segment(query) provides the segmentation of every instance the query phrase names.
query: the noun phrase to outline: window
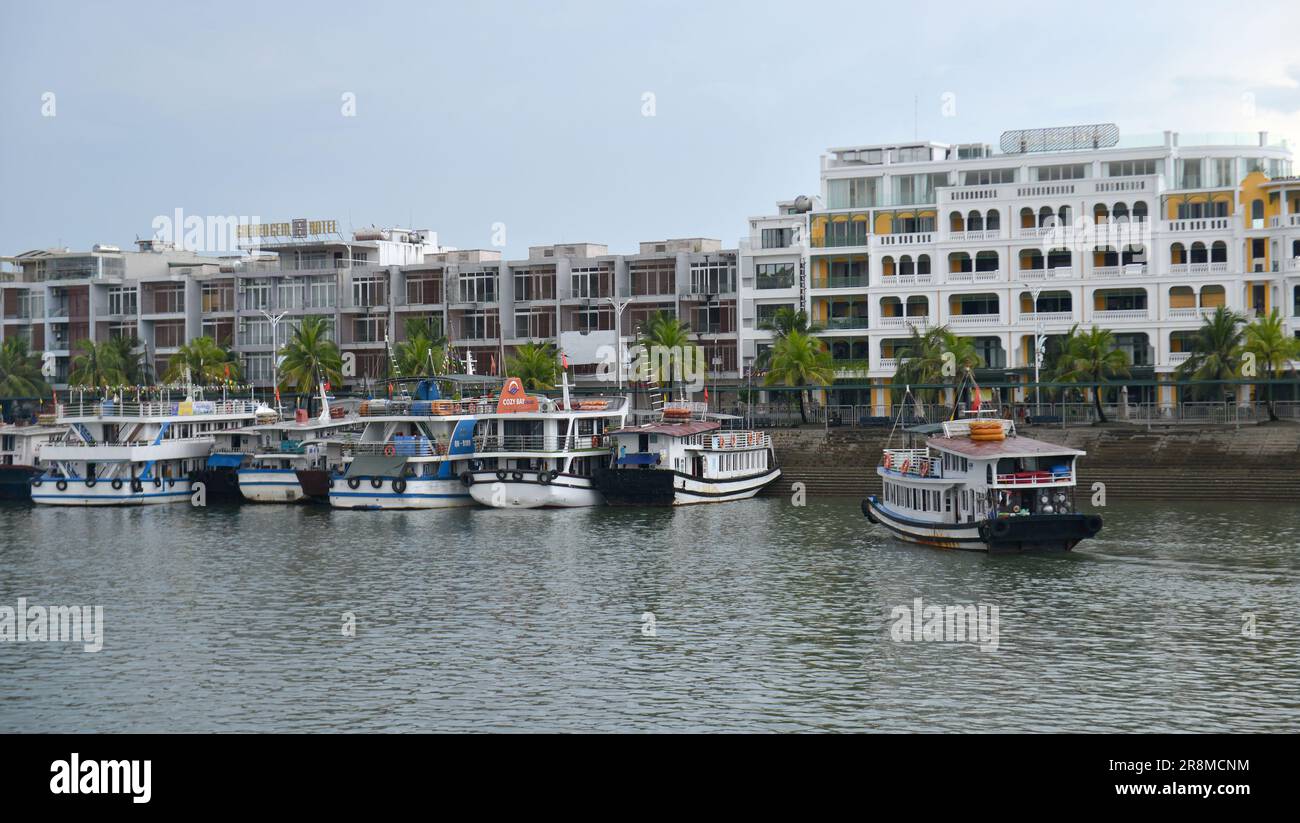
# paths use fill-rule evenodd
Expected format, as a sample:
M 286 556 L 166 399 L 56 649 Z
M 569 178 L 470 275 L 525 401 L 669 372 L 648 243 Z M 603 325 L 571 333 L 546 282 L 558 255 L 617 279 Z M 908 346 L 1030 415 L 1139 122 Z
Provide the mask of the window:
M 157 286 L 153 291 L 153 313 L 180 313 L 185 311 L 184 284 L 179 283 Z
M 761 230 L 761 247 L 765 249 L 778 248 L 785 248 L 791 245 L 793 228 L 765 228 Z
M 794 263 L 770 263 L 768 264 L 755 264 L 755 285 L 757 289 L 772 289 L 789 288 L 795 285 Z
M 930 204 L 935 202 L 935 188 L 950 185 L 948 172 L 928 174 L 900 175 L 891 178 L 893 183 L 893 205 L 903 205 Z
M 234 311 L 234 290 L 232 281 L 222 281 L 220 282 L 205 282 L 201 284 L 201 303 L 203 312 L 229 312 Z
M 464 339 L 479 340 L 497 338 L 498 334 L 498 313 L 491 311 L 465 312 L 461 320 L 460 327 L 461 337 Z
M 1145 310 L 1147 306 L 1147 298 L 1146 291 L 1142 289 L 1133 289 L 1131 290 L 1112 290 L 1102 294 L 1102 310 L 1109 311 L 1132 310 Z
M 553 300 L 555 296 L 556 276 L 554 270 L 548 269 L 528 269 L 516 270 L 514 274 L 514 298 L 521 301 L 530 300 Z
M 265 310 L 270 308 L 270 300 L 271 288 L 268 280 L 247 281 L 244 287 L 243 296 L 243 308 L 247 310 Z
M 1032 169 L 1035 181 L 1051 181 L 1081 179 L 1087 177 L 1087 164 L 1067 164 L 1065 165 L 1041 166 Z
M 515 311 L 515 338 L 550 338 L 555 337 L 555 319 L 553 311 Z
M 590 306 L 580 308 L 574 311 L 573 316 L 574 331 L 586 333 L 594 331 L 612 331 L 614 327 L 614 315 L 612 307 L 606 306 Z
M 823 246 L 828 247 L 867 246 L 868 225 L 866 220 L 841 219 L 831 221 L 826 225 Z
M 1211 161 L 1211 174 L 1210 187 L 1223 188 L 1233 187 L 1237 184 L 1234 179 L 1232 158 L 1215 158 Z
M 337 282 L 334 277 L 323 277 L 309 278 L 306 296 L 307 303 L 306 308 L 334 308 L 337 302 Z
M 581 298 L 592 298 L 613 296 L 613 271 L 606 266 L 590 266 L 588 267 L 574 267 L 571 271 L 572 297 Z
M 278 309 L 299 309 L 304 307 L 306 300 L 307 283 L 299 277 L 282 281 L 278 285 L 277 291 Z
M 363 277 L 354 279 L 352 283 L 352 290 L 353 306 L 370 307 L 383 305 L 387 304 L 387 289 L 388 283 L 386 275 L 377 277 Z
M 633 295 L 673 295 L 676 290 L 675 278 L 676 270 L 675 261 L 668 260 L 634 262 L 630 264 L 629 270 Z
M 1176 160 L 1176 187 L 1186 189 L 1201 188 L 1203 183 L 1202 178 L 1202 167 L 1203 163 L 1201 158 L 1187 158 Z
M 134 315 L 138 313 L 137 308 L 138 294 L 136 288 L 112 287 L 109 292 L 109 304 L 108 315 Z
M 863 177 L 861 178 L 833 179 L 827 181 L 827 208 L 834 209 L 880 206 L 878 192 L 880 177 Z
M 387 318 L 383 316 L 363 316 L 353 318 L 353 343 L 376 343 L 385 341 L 387 327 Z
M 1151 175 L 1156 174 L 1157 160 L 1153 159 L 1116 161 L 1106 163 L 1106 176 L 1113 177 Z
M 442 285 L 441 272 L 409 274 L 406 279 L 406 296 L 408 305 L 434 305 L 442 302 Z
M 691 294 L 734 294 L 736 290 L 736 272 L 734 260 L 721 260 L 719 261 L 709 261 L 691 264 Z
M 472 271 L 461 273 L 457 279 L 457 301 L 464 303 L 493 302 L 497 300 L 496 283 L 496 271 Z
M 975 185 L 989 185 L 1015 182 L 1016 169 L 1012 168 L 990 169 L 966 171 L 962 173 L 962 184 L 968 186 Z

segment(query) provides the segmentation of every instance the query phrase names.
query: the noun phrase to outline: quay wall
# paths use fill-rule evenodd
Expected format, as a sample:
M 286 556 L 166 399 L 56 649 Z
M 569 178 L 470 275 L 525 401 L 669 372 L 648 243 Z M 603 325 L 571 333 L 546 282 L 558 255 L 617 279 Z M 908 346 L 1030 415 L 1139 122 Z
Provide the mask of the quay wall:
M 1079 487 L 1082 493 L 1098 481 L 1105 483 L 1108 500 L 1225 500 L 1289 502 L 1300 507 L 1300 425 L 1288 422 L 1231 428 L 1183 426 L 1144 428 L 1120 423 L 1086 427 L 1021 427 L 1021 434 L 1087 451 L 1080 464 Z M 792 482 L 802 482 L 810 499 L 819 495 L 855 497 L 880 493 L 880 481 L 875 470 L 888 437 L 888 429 L 804 429 L 772 430 L 773 444 L 784 475 L 763 493 L 770 495 L 790 495 Z M 895 436 L 894 447 L 905 445 L 901 434 Z

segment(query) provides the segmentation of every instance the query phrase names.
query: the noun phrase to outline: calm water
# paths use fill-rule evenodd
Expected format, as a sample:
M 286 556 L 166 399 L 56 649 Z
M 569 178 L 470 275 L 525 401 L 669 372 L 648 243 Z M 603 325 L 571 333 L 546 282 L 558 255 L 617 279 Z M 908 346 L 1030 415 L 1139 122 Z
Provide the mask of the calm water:
M 1300 506 L 1109 507 L 1103 535 L 1067 556 L 992 558 L 895 543 L 867 524 L 852 499 L 793 507 L 781 499 L 682 509 L 373 513 L 273 506 L 196 510 L 184 505 L 137 510 L 67 510 L 0 505 L 0 604 L 103 604 L 107 631 L 103 650 L 91 655 L 70 644 L 0 643 L 0 731 L 523 730 L 1295 730 L 1300 724 Z M 889 610 L 918 596 L 933 604 L 992 603 L 1000 608 L 1000 649 L 991 653 L 963 643 L 892 643 Z M 1255 612 L 1258 639 L 1242 638 L 1243 612 Z M 343 637 L 341 615 L 356 614 L 356 637 Z M 654 612 L 657 637 L 643 636 L 642 613 Z

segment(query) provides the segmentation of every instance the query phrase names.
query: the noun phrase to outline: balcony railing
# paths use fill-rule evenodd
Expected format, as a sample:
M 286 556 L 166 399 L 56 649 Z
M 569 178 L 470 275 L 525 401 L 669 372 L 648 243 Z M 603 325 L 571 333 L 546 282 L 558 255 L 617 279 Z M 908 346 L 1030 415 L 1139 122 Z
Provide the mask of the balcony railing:
M 1074 314 L 1072 311 L 1057 311 L 1053 312 L 1021 312 L 1019 315 L 1019 322 L 1034 324 L 1037 323 L 1068 323 L 1073 322 Z
M 1226 231 L 1230 228 L 1230 217 L 1208 217 L 1206 218 L 1194 218 L 1162 221 L 1162 231 L 1172 233 Z
M 902 316 L 882 317 L 879 321 L 879 328 L 884 329 L 903 329 L 911 327 L 920 330 L 926 329 L 929 325 L 929 319 L 927 315 L 914 315 L 912 316 Z
M 1015 280 L 1028 282 L 1061 279 L 1073 279 L 1076 275 L 1073 265 L 1071 265 L 1040 269 L 1018 269 L 1015 276 Z
M 895 370 L 898 365 L 898 358 L 894 357 L 881 357 L 878 362 L 878 367 L 883 370 Z
M 994 325 L 1001 323 L 1001 315 L 998 313 L 989 313 L 987 314 L 953 314 L 949 316 L 949 324 L 953 326 Z
M 887 471 L 910 476 L 942 478 L 942 461 L 937 458 L 931 457 L 926 449 L 885 449 L 883 455 L 882 464 Z
M 812 287 L 816 289 L 864 288 L 868 286 L 868 277 L 864 275 L 853 277 L 826 277 L 812 280 Z
M 1091 277 L 1101 279 L 1107 279 L 1142 276 L 1147 274 L 1147 264 L 1128 264 L 1122 265 L 1094 267 L 1091 272 Z
M 934 232 L 915 232 L 911 233 L 876 235 L 871 236 L 872 245 L 885 248 L 903 246 L 924 245 L 934 243 Z
M 999 268 L 995 270 L 949 272 L 946 276 L 947 282 L 954 283 L 970 283 L 997 282 L 1003 280 L 1003 274 Z
M 913 285 L 922 285 L 934 282 L 934 276 L 931 272 L 921 274 L 905 274 L 885 275 L 881 277 L 881 285 L 887 287 Z
M 1180 307 L 1168 309 L 1168 319 L 1190 319 L 1199 320 L 1213 315 L 1215 308 L 1209 307 Z
M 863 330 L 868 328 L 868 317 L 839 317 L 837 318 L 831 318 L 820 322 L 826 330 Z
M 951 241 L 970 242 L 980 242 L 1000 239 L 1002 236 L 1002 232 L 1000 228 L 993 229 L 954 231 L 949 231 L 947 239 Z
M 1186 263 L 1171 264 L 1170 269 L 1170 274 L 1186 274 L 1227 273 L 1229 269 L 1229 263 L 1222 261 L 1214 262 Z
M 252 415 L 260 404 L 255 401 L 241 400 L 226 401 L 195 401 L 191 403 L 155 401 L 138 403 L 82 402 L 58 404 L 57 415 L 60 420 L 81 417 L 113 417 L 142 418 L 199 415 Z
M 1098 310 L 1094 312 L 1094 319 L 1107 321 L 1124 320 L 1145 320 L 1149 318 L 1149 313 L 1147 309 L 1120 309 L 1116 310 Z

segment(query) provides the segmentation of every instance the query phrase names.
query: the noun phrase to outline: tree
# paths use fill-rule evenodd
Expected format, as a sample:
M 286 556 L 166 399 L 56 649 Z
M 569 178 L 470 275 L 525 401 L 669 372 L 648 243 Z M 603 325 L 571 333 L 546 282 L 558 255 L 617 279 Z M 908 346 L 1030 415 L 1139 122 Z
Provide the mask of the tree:
M 953 384 L 952 411 L 951 417 L 955 418 L 958 403 L 960 399 L 960 385 L 975 368 L 981 368 L 984 364 L 983 358 L 979 355 L 973 339 L 955 334 L 945 327 L 940 327 L 939 332 L 944 362 L 951 366 L 951 374 L 946 375 Z
M 1216 381 L 1229 380 L 1239 377 L 1244 334 L 1242 327 L 1245 321 L 1244 315 L 1221 306 L 1216 309 L 1214 314 L 1206 318 L 1193 339 L 1190 357 L 1174 372 L 1180 380 L 1205 381 Z M 1227 404 L 1229 383 L 1219 383 L 1222 401 Z
M 403 376 L 417 376 L 435 373 L 444 360 L 448 339 L 436 330 L 431 319 L 415 317 L 407 319 L 404 326 L 406 340 L 397 343 L 394 347 L 394 356 L 398 369 Z
M 1085 333 L 1075 324 L 1062 344 L 1061 353 L 1056 362 L 1054 378 L 1057 382 L 1094 384 L 1092 389 L 1094 402 L 1099 421 L 1103 423 L 1107 422 L 1101 403 L 1102 384 L 1115 377 L 1128 376 L 1129 356 L 1117 347 L 1114 332 L 1094 326 Z
M 20 337 L 6 337 L 0 347 L 0 397 L 9 399 L 14 398 L 43 398 L 50 395 L 50 388 L 42 376 L 40 355 L 30 353 L 27 341 Z
M 1300 360 L 1300 340 L 1288 334 L 1281 316 L 1275 309 L 1269 316 L 1258 318 L 1244 328 L 1244 351 L 1254 356 L 1256 367 L 1267 380 L 1266 403 L 1269 420 L 1275 423 L 1278 419 L 1275 408 L 1273 381 L 1282 370 L 1288 368 L 1291 361 Z
M 898 362 L 893 379 L 895 385 L 917 386 L 934 385 L 946 382 L 944 372 L 944 327 L 935 327 L 922 332 L 915 326 L 909 326 L 909 340 L 894 351 Z M 915 395 L 924 402 L 937 398 L 939 389 L 916 389 Z
M 115 336 L 106 341 L 115 350 L 120 361 L 127 385 L 141 385 L 147 382 L 146 377 L 147 369 L 144 352 L 139 350 L 141 346 L 141 342 L 137 337 L 133 336 Z
M 775 332 L 778 339 L 794 331 L 806 334 L 815 333 L 822 330 L 822 326 L 818 324 L 810 324 L 807 312 L 802 310 L 797 310 L 792 306 L 780 306 L 770 318 L 758 324 L 758 328 Z M 772 349 L 769 345 L 759 352 L 753 367 L 759 371 L 767 369 L 771 363 Z
M 211 337 L 203 336 L 188 341 L 179 348 L 178 352 L 171 357 L 163 381 L 169 383 L 181 383 L 186 381 L 188 372 L 188 380 L 199 385 L 214 385 L 227 380 L 238 378 L 240 367 L 234 354 L 220 345 Z
M 805 391 L 803 387 L 811 385 L 831 385 L 834 380 L 834 368 L 831 355 L 824 342 L 809 334 L 793 330 L 775 340 L 770 365 L 764 383 L 769 386 L 779 384 L 800 388 L 796 393 L 802 422 L 807 422 L 804 399 Z
M 328 382 L 337 384 L 342 382 L 342 357 L 337 346 L 330 338 L 330 322 L 323 316 L 310 315 L 304 317 L 279 354 L 283 359 L 279 368 L 279 377 L 281 386 L 290 388 L 302 394 L 313 394 L 321 378 Z
M 538 343 L 526 343 L 517 347 L 514 353 L 507 361 L 507 374 L 520 379 L 526 389 L 541 390 L 552 389 L 559 380 L 560 364 L 554 344 L 550 342 Z
M 656 363 L 668 369 L 669 375 L 657 374 L 657 382 L 661 385 L 668 384 L 671 389 L 673 373 L 685 375 L 687 362 L 695 363 L 697 345 L 691 341 L 689 327 L 676 318 L 673 313 L 660 310 L 650 315 L 642 326 L 638 344 L 644 348 L 652 363 Z
M 74 350 L 80 352 L 73 358 L 68 380 L 71 385 L 106 389 L 127 384 L 126 372 L 117 347 L 112 341 L 97 343 L 88 339 L 82 339 L 75 344 Z

